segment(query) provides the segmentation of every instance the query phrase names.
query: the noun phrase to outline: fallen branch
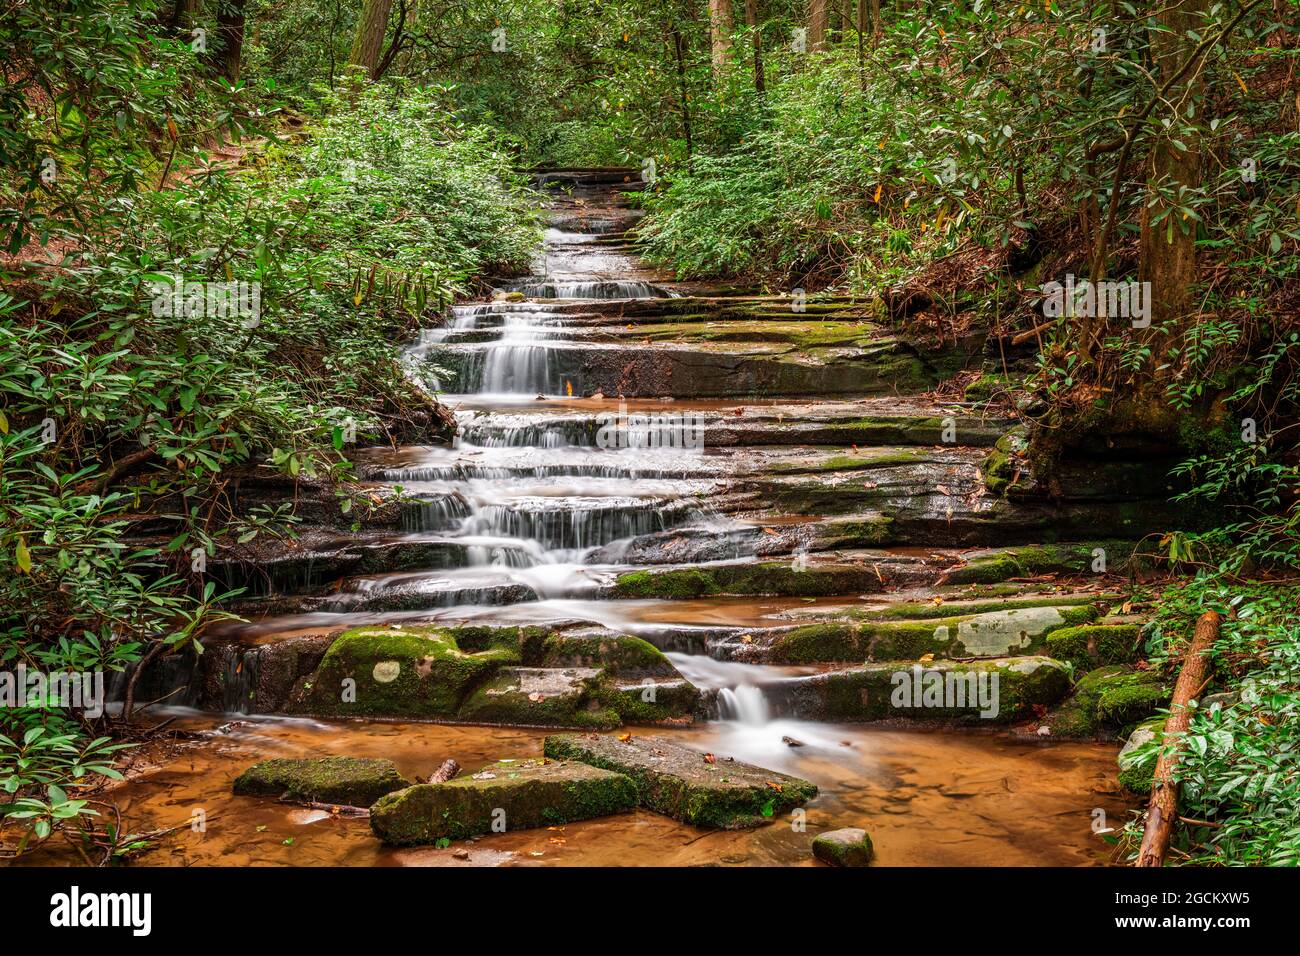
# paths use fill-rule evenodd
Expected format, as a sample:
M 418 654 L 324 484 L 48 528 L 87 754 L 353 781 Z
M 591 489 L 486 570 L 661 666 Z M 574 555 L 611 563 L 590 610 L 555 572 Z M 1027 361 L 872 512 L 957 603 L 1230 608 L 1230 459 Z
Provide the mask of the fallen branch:
M 1164 741 L 1173 743 L 1162 750 L 1156 764 L 1141 847 L 1135 866 L 1141 867 L 1162 867 L 1172 832 L 1173 825 L 1178 816 L 1177 809 L 1179 786 L 1173 775 L 1181 759 L 1182 737 L 1188 729 L 1191 714 L 1189 704 L 1207 683 L 1206 673 L 1209 667 L 1208 651 L 1219 636 L 1221 617 L 1217 612 L 1207 611 L 1199 618 L 1174 689 L 1169 715 L 1164 726 Z
M 447 782 L 457 776 L 461 768 L 456 759 L 448 758 L 431 774 L 427 781 L 419 781 L 433 784 Z

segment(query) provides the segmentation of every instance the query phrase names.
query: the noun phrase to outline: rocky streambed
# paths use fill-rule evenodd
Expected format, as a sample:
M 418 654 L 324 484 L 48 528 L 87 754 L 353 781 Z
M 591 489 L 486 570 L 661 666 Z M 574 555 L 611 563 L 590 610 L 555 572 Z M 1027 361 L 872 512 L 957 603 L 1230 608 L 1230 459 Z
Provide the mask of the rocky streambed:
M 1167 700 L 1167 690 L 1134 668 L 1140 619 L 1122 612 L 1131 575 L 1147 572 L 1135 543 L 1168 519 L 1160 458 L 1062 463 L 1047 483 L 1035 474 L 1008 409 L 983 403 L 991 377 L 979 340 L 937 349 L 903 339 L 868 302 L 807 301 L 671 282 L 639 265 L 628 232 L 638 216 L 623 195 L 635 186 L 626 171 L 556 171 L 541 178 L 552 223 L 533 277 L 504 285 L 491 301 L 460 305 L 406 348 L 414 373 L 436 378 L 459 425 L 453 444 L 357 450 L 368 505 L 344 516 L 327 488 L 293 487 L 306 520 L 299 540 L 274 550 L 223 552 L 208 568 L 221 587 L 245 589 L 240 622 L 209 633 L 203 654 L 175 653 L 139 676 L 136 700 L 166 700 L 193 735 L 179 755 L 124 784 L 135 810 L 161 827 L 186 804 L 222 821 L 175 847 L 176 862 L 381 863 L 789 863 L 811 861 L 811 839 L 825 831 L 864 828 L 880 863 L 1053 864 L 1104 861 L 1093 810 L 1124 813 L 1115 757 L 1120 741 Z M 328 756 L 391 762 L 310 767 L 377 774 L 363 801 L 369 820 L 329 809 L 351 791 L 289 787 L 239 777 L 261 758 L 307 760 Z M 249 479 L 238 494 L 247 508 L 285 494 L 277 479 Z M 418 783 L 449 757 L 464 769 L 448 782 Z M 864 858 L 828 840 L 821 859 Z M 965 369 L 968 389 L 936 389 Z

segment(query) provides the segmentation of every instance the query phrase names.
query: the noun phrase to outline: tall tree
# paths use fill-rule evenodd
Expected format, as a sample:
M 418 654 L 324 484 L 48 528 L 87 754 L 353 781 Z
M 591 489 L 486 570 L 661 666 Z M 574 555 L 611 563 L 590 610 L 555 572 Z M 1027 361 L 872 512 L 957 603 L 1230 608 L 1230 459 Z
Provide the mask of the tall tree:
M 809 0 L 807 19 L 807 36 L 808 48 L 813 51 L 820 51 L 826 48 L 829 17 L 829 0 Z
M 744 5 L 745 20 L 750 33 L 753 51 L 755 91 L 761 96 L 766 91 L 765 74 L 762 47 L 761 28 L 759 24 L 758 0 L 745 0 Z
M 393 0 L 364 0 L 364 5 L 359 19 L 349 60 L 351 64 L 364 68 L 371 79 L 378 79 L 382 51 Z
M 1178 210 L 1188 192 L 1199 187 L 1201 172 L 1200 127 L 1203 102 L 1203 57 L 1188 67 L 1188 60 L 1196 56 L 1197 37 L 1203 28 L 1207 0 L 1172 0 L 1155 13 L 1156 27 L 1149 33 L 1157 83 L 1171 86 L 1164 94 L 1177 116 L 1168 129 L 1158 126 L 1148 163 L 1148 196 L 1142 210 L 1139 271 L 1141 280 L 1149 281 L 1152 324 L 1185 317 L 1191 310 L 1191 287 L 1196 279 L 1196 221 Z
M 239 81 L 242 61 L 242 52 L 245 32 L 247 0 L 222 0 L 217 15 L 217 26 L 218 46 L 211 61 L 233 86 Z
M 730 57 L 731 33 L 733 27 L 732 0 L 709 0 L 709 7 L 712 65 L 715 75 L 725 71 Z

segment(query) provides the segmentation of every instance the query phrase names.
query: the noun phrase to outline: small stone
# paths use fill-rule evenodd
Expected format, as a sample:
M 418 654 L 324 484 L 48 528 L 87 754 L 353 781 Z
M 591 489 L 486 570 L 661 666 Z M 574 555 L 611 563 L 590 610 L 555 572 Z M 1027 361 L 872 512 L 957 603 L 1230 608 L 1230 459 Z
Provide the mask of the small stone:
M 470 855 L 467 849 L 459 849 L 453 852 L 453 858 L 463 860 L 468 860 Z
M 813 855 L 819 860 L 831 866 L 848 867 L 863 867 L 869 864 L 875 851 L 869 837 L 864 829 L 856 828 L 845 828 L 818 835 L 812 842 Z
M 788 736 L 783 736 L 782 741 L 789 746 L 793 748 L 796 747 L 800 747 L 805 746 L 803 742 L 795 738 Z

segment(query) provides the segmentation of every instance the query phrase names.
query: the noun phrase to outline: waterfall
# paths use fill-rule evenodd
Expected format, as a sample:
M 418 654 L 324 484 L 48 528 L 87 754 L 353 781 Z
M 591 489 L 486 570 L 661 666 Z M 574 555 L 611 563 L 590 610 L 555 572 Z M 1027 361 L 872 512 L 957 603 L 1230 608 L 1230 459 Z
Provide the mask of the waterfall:
M 725 720 L 735 721 L 752 726 L 760 726 L 768 723 L 771 718 L 768 702 L 762 690 L 754 685 L 741 685 L 734 688 L 721 688 L 718 693 L 718 702 L 721 717 Z

